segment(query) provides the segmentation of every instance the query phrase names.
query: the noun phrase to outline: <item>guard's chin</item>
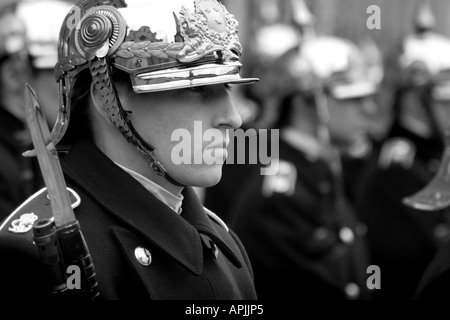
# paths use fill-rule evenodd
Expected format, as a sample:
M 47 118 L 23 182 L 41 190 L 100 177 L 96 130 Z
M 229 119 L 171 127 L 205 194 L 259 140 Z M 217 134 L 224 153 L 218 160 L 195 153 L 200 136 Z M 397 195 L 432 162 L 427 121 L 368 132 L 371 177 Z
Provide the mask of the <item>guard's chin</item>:
M 215 165 L 213 166 L 208 166 L 207 168 L 203 169 L 201 173 L 198 174 L 195 178 L 195 180 L 193 186 L 200 187 L 208 188 L 217 185 L 220 181 L 222 177 L 222 165 Z
M 222 166 L 224 166 L 220 164 L 212 165 L 207 165 L 204 164 L 200 165 L 190 165 L 178 166 L 169 171 L 173 179 L 186 186 L 207 188 L 214 186 L 219 183 L 222 177 Z

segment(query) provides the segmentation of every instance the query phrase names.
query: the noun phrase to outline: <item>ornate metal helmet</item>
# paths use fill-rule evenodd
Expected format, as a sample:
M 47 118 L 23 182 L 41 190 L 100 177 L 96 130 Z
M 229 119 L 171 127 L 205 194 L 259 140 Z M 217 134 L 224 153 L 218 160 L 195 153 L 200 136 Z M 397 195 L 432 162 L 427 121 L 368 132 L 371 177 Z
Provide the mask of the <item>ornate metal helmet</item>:
M 399 63 L 401 70 L 401 84 L 405 87 L 413 87 L 427 86 L 431 87 L 431 98 L 438 100 L 450 100 L 450 39 L 433 31 L 436 21 L 432 11 L 429 1 L 422 1 L 418 5 L 414 23 L 415 33 L 408 36 L 403 40 L 402 52 L 399 59 Z
M 53 69 L 57 61 L 57 50 L 60 28 L 63 20 L 72 5 L 67 2 L 60 0 L 23 0 L 18 4 L 17 11 L 17 15 L 25 24 L 27 28 L 27 48 L 29 53 L 32 58 L 33 67 L 40 69 Z
M 251 96 L 263 102 L 269 96 L 273 94 L 272 89 L 274 82 L 274 76 L 277 72 L 275 65 L 280 58 L 290 50 L 294 48 L 298 48 L 301 42 L 301 36 L 297 29 L 292 25 L 281 23 L 277 23 L 260 27 L 252 40 L 251 46 L 252 52 L 252 60 L 250 64 L 252 74 L 261 79 L 258 83 L 248 88 Z
M 121 105 L 111 80 L 111 70 L 115 68 L 129 74 L 133 88 L 136 93 L 144 93 L 224 83 L 251 83 L 259 79 L 240 78 L 242 47 L 238 38 L 238 23 L 222 4 L 215 0 L 81 0 L 72 9 L 65 18 L 61 29 L 58 50 L 58 62 L 55 68 L 56 79 L 59 83 L 61 100 L 58 118 L 52 134 L 55 144 L 61 139 L 67 129 L 70 113 L 70 102 L 77 77 L 84 69 L 89 69 L 96 88 L 102 92 L 103 103 L 111 119 L 130 143 L 134 144 L 148 158 L 156 172 L 164 176 L 166 171 L 153 157 L 152 152 L 154 147 L 142 140 L 133 127 Z
M 319 37 L 311 38 L 303 42 L 299 48 L 291 50 L 278 60 L 278 64 L 275 69 L 279 72 L 278 76 L 274 77 L 274 81 L 282 85 L 284 89 L 275 86 L 275 91 L 284 96 L 301 92 L 306 94 L 313 93 L 317 90 L 323 90 L 328 94 L 336 99 L 349 99 L 367 96 L 375 94 L 382 79 L 380 72 L 376 73 L 373 72 L 368 61 L 362 51 L 354 44 L 349 41 L 337 37 L 327 36 L 321 36 Z
M 423 33 L 410 35 L 404 40 L 403 47 L 403 52 L 400 58 L 400 66 L 402 69 L 402 82 L 404 86 L 415 87 L 426 85 L 431 85 L 431 97 L 436 100 L 450 100 L 450 39 L 434 32 L 428 31 Z

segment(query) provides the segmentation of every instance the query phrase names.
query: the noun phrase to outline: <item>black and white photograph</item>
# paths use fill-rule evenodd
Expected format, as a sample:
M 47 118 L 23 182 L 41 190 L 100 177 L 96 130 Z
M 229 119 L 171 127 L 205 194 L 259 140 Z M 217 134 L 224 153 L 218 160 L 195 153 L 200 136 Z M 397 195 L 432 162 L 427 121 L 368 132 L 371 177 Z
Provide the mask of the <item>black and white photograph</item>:
M 450 299 L 450 1 L 442 0 L 0 0 L 0 283 L 1 301 L 21 301 L 89 303 L 109 300 L 144 301 L 151 311 L 175 319 L 283 319 L 314 302 L 375 301 L 441 301 Z

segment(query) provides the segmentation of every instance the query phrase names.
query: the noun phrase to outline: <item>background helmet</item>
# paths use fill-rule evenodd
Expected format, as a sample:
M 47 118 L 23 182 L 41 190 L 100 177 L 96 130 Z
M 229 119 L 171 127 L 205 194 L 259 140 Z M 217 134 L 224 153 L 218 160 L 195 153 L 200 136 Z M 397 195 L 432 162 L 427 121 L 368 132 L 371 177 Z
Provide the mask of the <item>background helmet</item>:
M 402 72 L 402 85 L 406 87 L 418 87 L 427 85 L 431 86 L 431 98 L 437 100 L 450 100 L 450 39 L 434 32 L 428 31 L 418 34 L 414 34 L 406 37 L 403 43 L 403 50 L 399 61 Z
M 16 3 L 13 1 L 0 2 L 0 65 L 3 71 L 0 80 L 0 93 L 1 107 L 6 109 L 18 119 L 24 120 L 25 116 L 23 107 L 24 103 L 23 98 L 23 89 L 29 75 L 29 61 L 28 52 L 26 46 L 26 28 L 23 22 L 19 18 L 16 13 Z
M 332 36 L 320 36 L 305 40 L 296 48 L 290 50 L 278 59 L 275 63 L 270 87 L 273 94 L 278 95 L 281 100 L 291 95 L 300 94 L 305 96 L 322 92 L 327 94 L 336 99 L 347 99 L 358 98 L 372 95 L 377 92 L 382 79 L 382 72 L 373 72 L 374 65 L 370 64 L 364 53 L 354 44 L 344 39 Z M 382 66 L 375 66 L 378 70 L 382 70 Z
M 294 78 L 300 79 L 296 82 L 301 90 L 306 91 L 316 90 L 320 86 L 330 95 L 336 99 L 349 99 L 362 97 L 372 95 L 376 93 L 380 78 L 375 79 L 371 78 L 371 74 L 367 63 L 361 51 L 351 42 L 340 38 L 328 36 L 323 36 L 304 42 L 298 54 L 291 57 L 291 66 L 289 74 Z
M 271 80 L 274 70 L 274 66 L 278 59 L 290 50 L 299 46 L 301 37 L 298 31 L 291 25 L 279 23 L 263 27 L 259 29 L 253 40 L 252 48 L 253 50 L 253 57 L 251 67 L 251 73 L 262 80 L 260 82 L 248 88 L 254 98 L 264 100 L 270 91 Z
M 401 88 L 411 88 L 426 87 L 431 88 L 430 97 L 437 100 L 450 100 L 450 39 L 433 31 L 436 21 L 429 1 L 423 1 L 418 4 L 413 22 L 414 26 L 414 33 L 404 38 L 402 45 L 402 51 L 399 60 L 400 71 L 401 76 L 400 83 Z
M 435 140 L 438 144 L 442 144 L 442 134 L 439 123 L 441 119 L 437 119 L 432 109 L 434 104 L 433 100 L 443 102 L 450 100 L 450 39 L 433 31 L 435 20 L 429 2 L 424 2 L 419 5 L 414 21 L 414 32 L 403 39 L 402 44 L 402 50 L 397 61 L 398 70 L 397 74 L 395 96 L 393 103 L 393 117 L 390 135 L 395 134 L 396 130 L 404 125 L 403 121 L 405 117 L 411 115 L 431 130 L 431 139 Z
M 3 1 L 0 5 L 0 59 L 4 58 L 11 55 L 20 53 L 26 54 L 26 28 L 24 24 L 18 17 L 16 13 L 16 5 L 14 1 L 6 1 L 4 4 Z
M 257 83 L 243 88 L 247 97 L 256 102 L 259 108 L 258 115 L 254 126 L 258 127 L 267 128 L 272 127 L 277 118 L 278 112 L 277 102 L 279 98 L 280 90 L 284 90 L 284 86 L 276 81 L 282 80 L 284 71 L 277 70 L 278 66 L 277 61 L 290 50 L 299 47 L 302 37 L 298 29 L 293 24 L 279 23 L 273 24 L 260 27 L 251 41 L 250 47 L 251 51 L 251 58 L 248 65 L 249 69 L 246 71 L 261 80 Z
M 17 11 L 18 17 L 25 23 L 27 30 L 27 35 L 26 42 L 29 53 L 32 59 L 33 66 L 38 69 L 54 69 L 57 59 L 57 48 L 60 28 L 63 20 L 67 13 L 73 5 L 66 1 L 60 0 L 23 0 L 18 4 Z

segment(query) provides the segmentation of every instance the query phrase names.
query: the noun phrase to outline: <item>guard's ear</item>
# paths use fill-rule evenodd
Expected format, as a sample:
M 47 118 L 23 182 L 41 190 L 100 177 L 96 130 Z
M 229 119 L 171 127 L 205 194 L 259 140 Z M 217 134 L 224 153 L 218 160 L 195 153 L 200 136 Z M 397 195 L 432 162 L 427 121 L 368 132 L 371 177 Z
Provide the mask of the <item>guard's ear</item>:
M 104 105 L 102 102 L 101 96 L 101 92 L 97 90 L 94 83 L 92 83 L 91 86 L 90 90 L 91 100 L 94 107 L 97 113 L 109 124 L 113 125 L 113 124 L 110 118 L 107 113 Z

